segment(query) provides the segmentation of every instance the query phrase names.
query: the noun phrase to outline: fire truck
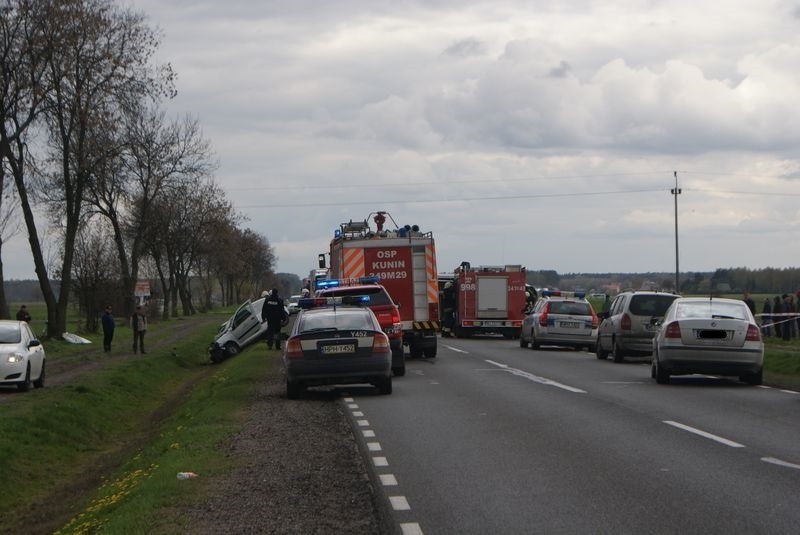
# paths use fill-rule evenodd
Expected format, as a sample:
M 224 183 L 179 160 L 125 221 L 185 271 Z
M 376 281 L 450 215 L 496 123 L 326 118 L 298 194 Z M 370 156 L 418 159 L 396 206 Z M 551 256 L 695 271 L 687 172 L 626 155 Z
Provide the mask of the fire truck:
M 376 276 L 399 308 L 403 332 L 403 345 L 408 346 L 411 357 L 434 358 L 437 352 L 437 332 L 439 328 L 439 300 L 434 239 L 431 232 L 422 232 L 417 225 L 398 226 L 388 211 L 371 212 L 363 221 L 349 221 L 340 225 L 330 243 L 330 266 L 328 276 L 332 279 L 347 279 L 356 280 L 365 276 Z M 395 228 L 386 228 L 388 221 Z M 318 263 L 323 267 L 324 257 Z
M 479 333 L 492 333 L 501 334 L 506 338 L 518 338 L 524 316 L 523 311 L 526 305 L 526 279 L 525 268 L 520 265 L 488 266 L 472 267 L 467 261 L 454 271 L 454 282 L 456 289 L 456 316 L 454 324 L 454 334 L 458 337 L 467 337 Z

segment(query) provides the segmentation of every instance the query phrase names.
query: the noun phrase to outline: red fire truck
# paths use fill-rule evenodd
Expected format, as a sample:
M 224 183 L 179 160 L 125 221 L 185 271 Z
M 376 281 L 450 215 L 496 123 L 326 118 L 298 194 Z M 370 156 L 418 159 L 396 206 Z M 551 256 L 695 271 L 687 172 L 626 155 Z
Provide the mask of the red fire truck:
M 365 220 L 342 223 L 330 243 L 330 267 L 329 278 L 334 279 L 358 279 L 365 276 L 376 276 L 399 307 L 403 331 L 403 344 L 409 347 L 410 357 L 435 357 L 437 352 L 437 332 L 439 328 L 439 301 L 434 239 L 431 232 L 422 232 L 417 225 L 398 226 L 388 212 L 372 212 Z M 384 226 L 390 221 L 394 228 L 389 230 Z
M 477 333 L 500 333 L 506 338 L 518 338 L 524 316 L 523 311 L 526 304 L 526 279 L 525 268 L 520 265 L 488 266 L 472 267 L 467 261 L 454 271 L 454 281 L 456 288 L 457 310 L 454 326 L 454 334 L 458 337 L 467 337 Z

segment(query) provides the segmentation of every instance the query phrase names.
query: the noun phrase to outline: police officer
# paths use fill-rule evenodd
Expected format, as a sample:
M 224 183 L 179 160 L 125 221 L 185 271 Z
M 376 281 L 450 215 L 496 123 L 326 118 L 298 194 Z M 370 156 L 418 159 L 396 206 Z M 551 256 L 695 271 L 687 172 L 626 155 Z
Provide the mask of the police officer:
M 279 297 L 277 288 L 273 288 L 270 294 L 266 296 L 262 308 L 262 321 L 267 321 L 266 340 L 268 349 L 273 349 L 273 343 L 276 349 L 281 349 L 281 328 L 288 319 L 283 299 Z
M 442 337 L 448 337 L 452 336 L 452 330 L 455 317 L 454 317 L 456 306 L 456 298 L 455 289 L 452 282 L 448 281 L 445 285 L 442 294 L 443 319 L 442 328 Z

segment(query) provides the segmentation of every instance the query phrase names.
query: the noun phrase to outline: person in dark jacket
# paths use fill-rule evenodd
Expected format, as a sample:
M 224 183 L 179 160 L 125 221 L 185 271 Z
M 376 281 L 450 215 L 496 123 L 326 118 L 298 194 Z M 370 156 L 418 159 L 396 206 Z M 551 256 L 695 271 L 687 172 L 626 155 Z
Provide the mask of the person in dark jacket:
M 141 305 L 136 307 L 135 312 L 132 314 L 130 323 L 133 333 L 133 351 L 135 355 L 139 351 L 143 354 L 147 353 L 144 348 L 144 338 L 147 327 L 147 319 Z
M 111 306 L 110 305 L 106 307 L 101 319 L 103 331 L 103 342 L 104 352 L 110 352 L 112 339 L 114 334 L 115 324 L 114 318 L 112 314 Z
M 27 309 L 26 305 L 22 304 L 20 308 L 16 314 L 17 321 L 24 321 L 30 324 L 31 317 Z
M 771 334 L 771 330 L 770 325 L 772 322 L 772 318 L 771 314 L 772 310 L 772 306 L 769 298 L 767 296 L 764 300 L 762 311 L 762 335 L 768 338 Z
M 276 349 L 281 349 L 281 328 L 288 319 L 283 299 L 279 296 L 277 288 L 273 288 L 270 294 L 266 296 L 262 308 L 262 321 L 267 321 L 266 337 L 266 341 L 268 349 L 273 349 L 273 344 Z

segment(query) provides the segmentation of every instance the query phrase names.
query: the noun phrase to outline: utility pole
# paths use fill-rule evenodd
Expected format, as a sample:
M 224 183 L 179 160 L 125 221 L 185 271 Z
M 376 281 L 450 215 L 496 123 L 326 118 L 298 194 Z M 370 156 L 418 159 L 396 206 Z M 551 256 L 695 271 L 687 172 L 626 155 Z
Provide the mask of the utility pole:
M 680 294 L 679 269 L 679 252 L 678 229 L 678 195 L 681 194 L 681 190 L 678 186 L 677 171 L 674 171 L 675 187 L 671 191 L 674 197 L 675 244 L 675 292 Z

